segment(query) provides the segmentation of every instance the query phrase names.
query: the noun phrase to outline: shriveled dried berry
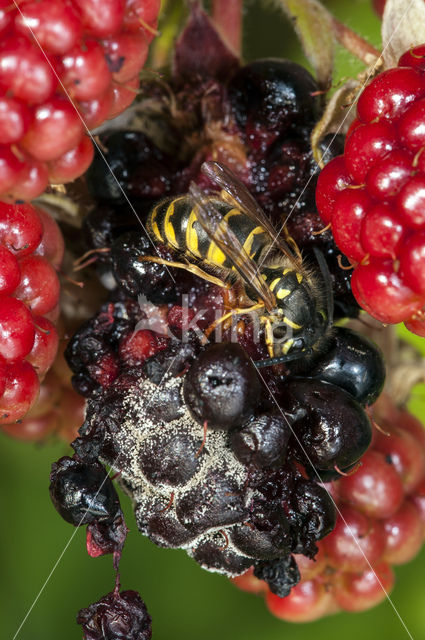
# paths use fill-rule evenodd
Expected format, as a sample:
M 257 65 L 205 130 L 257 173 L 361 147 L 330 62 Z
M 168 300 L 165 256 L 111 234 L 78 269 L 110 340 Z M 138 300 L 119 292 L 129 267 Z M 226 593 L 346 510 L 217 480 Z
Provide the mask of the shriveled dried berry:
M 193 417 L 202 424 L 206 421 L 209 428 L 225 430 L 241 425 L 253 414 L 259 402 L 261 386 L 255 369 L 242 347 L 236 343 L 219 343 L 209 347 L 202 353 L 191 367 L 185 378 L 184 387 L 184 393 L 185 401 Z
M 150 640 L 152 635 L 151 618 L 144 603 L 137 592 L 130 590 L 119 592 L 114 591 L 108 594 L 87 608 L 79 610 L 76 622 L 82 626 L 85 640 Z

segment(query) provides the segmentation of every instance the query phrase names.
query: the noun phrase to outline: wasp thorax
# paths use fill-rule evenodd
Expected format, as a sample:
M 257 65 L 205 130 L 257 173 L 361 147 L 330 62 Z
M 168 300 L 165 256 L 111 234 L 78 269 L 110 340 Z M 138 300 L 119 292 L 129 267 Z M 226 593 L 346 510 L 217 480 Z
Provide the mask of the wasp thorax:
M 226 430 L 239 426 L 252 416 L 259 403 L 261 390 L 261 385 L 254 366 L 241 346 L 236 343 L 220 343 L 209 346 L 200 356 L 191 367 L 185 378 L 184 387 L 184 398 L 191 415 L 202 424 L 207 423 L 208 427 L 215 429 Z

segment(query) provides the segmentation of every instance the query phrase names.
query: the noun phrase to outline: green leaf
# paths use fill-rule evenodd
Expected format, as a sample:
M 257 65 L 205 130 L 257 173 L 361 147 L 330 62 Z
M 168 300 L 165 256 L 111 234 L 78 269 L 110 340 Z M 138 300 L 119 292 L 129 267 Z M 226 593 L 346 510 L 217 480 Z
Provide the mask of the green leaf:
M 306 56 L 316 72 L 316 78 L 320 86 L 325 89 L 329 87 L 332 75 L 334 54 L 334 45 L 332 17 L 318 0 L 277 0 L 277 4 L 283 9 L 293 24 L 295 30 L 301 42 Z

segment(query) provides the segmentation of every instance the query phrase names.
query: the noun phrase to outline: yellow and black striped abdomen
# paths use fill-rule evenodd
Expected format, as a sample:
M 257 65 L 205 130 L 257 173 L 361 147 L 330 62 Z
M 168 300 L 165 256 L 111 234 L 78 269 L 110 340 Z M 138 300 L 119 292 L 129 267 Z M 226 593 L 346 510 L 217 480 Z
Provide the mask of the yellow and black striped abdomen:
M 154 240 L 209 264 L 230 269 L 235 268 L 232 260 L 224 254 L 200 224 L 196 215 L 196 207 L 187 195 L 163 201 L 154 208 L 149 216 L 148 227 L 150 233 Z M 269 243 L 268 235 L 264 229 L 231 204 L 215 198 L 210 198 L 216 212 L 220 212 L 223 218 L 223 224 L 226 224 L 236 237 L 251 259 L 256 261 L 263 250 Z

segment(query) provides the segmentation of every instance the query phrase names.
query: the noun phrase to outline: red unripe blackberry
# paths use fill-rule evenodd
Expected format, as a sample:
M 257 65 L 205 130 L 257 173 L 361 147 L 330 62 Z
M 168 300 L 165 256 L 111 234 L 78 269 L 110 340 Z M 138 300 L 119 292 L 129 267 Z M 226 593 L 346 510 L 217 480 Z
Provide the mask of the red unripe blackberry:
M 48 61 L 39 48 L 33 46 L 29 39 L 22 36 L 10 35 L 0 43 L 0 87 L 14 97 L 22 100 L 31 106 L 38 105 L 51 98 L 56 89 L 58 81 Z
M 15 294 L 19 298 L 25 302 L 34 314 L 43 315 L 52 310 L 58 302 L 60 286 L 56 271 L 51 265 L 49 261 L 42 257 L 34 255 L 24 257 L 19 263 L 21 274 L 21 280 Z
M 317 207 L 324 222 L 328 223 L 332 218 L 336 199 L 340 192 L 344 190 L 352 181 L 346 168 L 343 156 L 339 156 L 327 164 L 324 169 L 320 172 L 317 184 L 316 199 Z
M 159 9 L 159 2 L 146 0 L 107 0 L 103 2 L 96 0 L 41 0 L 37 2 L 30 0 L 19 5 L 0 5 L 0 32 L 3 36 L 0 46 L 0 168 L 0 198 L 7 201 L 30 200 L 41 194 L 48 185 L 73 180 L 86 171 L 92 158 L 93 150 L 87 139 L 80 149 L 85 130 L 98 126 L 105 120 L 116 116 L 132 102 L 137 93 L 140 71 L 146 60 L 149 42 L 154 35 Z M 74 159 L 63 159 L 63 155 L 74 150 Z M 57 162 L 62 165 L 46 167 L 46 162 Z
M 5 375 L 5 390 L 0 399 L 0 424 L 8 424 L 22 418 L 34 403 L 37 397 L 39 390 L 39 381 L 36 373 L 34 369 L 29 363 L 24 360 L 20 360 L 8 365 Z
M 21 139 L 27 130 L 32 119 L 32 115 L 28 107 L 24 102 L 17 99 L 9 98 L 5 96 L 0 97 L 0 144 L 7 144 L 13 143 Z
M 418 314 L 425 305 L 424 263 L 422 233 L 425 229 L 425 159 L 423 152 L 425 145 L 425 82 L 424 45 L 419 45 L 402 55 L 396 68 L 386 70 L 375 77 L 363 91 L 357 103 L 357 116 L 347 135 L 344 156 L 331 160 L 319 177 L 316 201 L 320 214 L 326 223 L 330 221 L 336 243 L 343 253 L 353 262 L 352 291 L 359 304 L 373 316 L 384 323 L 407 322 L 420 336 L 423 332 Z M 336 194 L 344 182 L 350 184 L 343 193 L 349 191 L 358 192 L 357 217 L 349 202 L 356 202 L 356 195 L 345 196 L 349 201 L 345 208 L 342 194 L 337 199 Z
M 393 263 L 389 260 L 384 261 L 371 258 L 368 264 L 360 265 L 354 270 L 351 282 L 354 295 L 362 307 L 377 319 L 384 323 L 397 323 L 409 318 L 422 308 L 425 300 L 420 294 L 416 293 L 406 284 L 394 270 Z
M 70 182 L 83 175 L 90 165 L 94 156 L 94 148 L 91 140 L 89 136 L 83 136 L 77 146 L 71 149 L 58 158 L 48 163 L 48 178 L 50 183 L 57 184 Z
M 68 99 L 55 96 L 38 107 L 34 113 L 34 120 L 20 144 L 26 151 L 38 159 L 46 161 L 53 160 L 74 147 L 80 139 L 84 131 L 84 126 L 77 112 Z
M 335 600 L 345 611 L 363 611 L 373 607 L 386 598 L 386 594 L 393 588 L 395 578 L 394 574 L 389 564 L 382 562 L 373 567 L 373 569 L 369 568 L 361 573 L 344 573 L 338 581 L 335 591 Z
M 373 518 L 385 518 L 391 516 L 400 506 L 404 498 L 402 482 L 391 461 L 382 454 L 371 449 L 361 458 L 362 464 L 353 474 L 339 479 L 339 495 L 347 503 Z
M 397 565 L 406 563 L 416 556 L 422 546 L 423 538 L 423 524 L 418 510 L 412 503 L 405 501 L 397 512 L 383 521 L 386 542 L 386 546 L 383 558 L 386 562 Z
M 61 60 L 61 67 L 59 70 L 62 82 L 72 98 L 79 101 L 87 101 L 95 98 L 105 92 L 110 84 L 111 80 L 111 76 L 106 59 L 105 59 L 103 47 L 95 40 L 87 38 L 75 46 L 64 55 Z
M 370 519 L 366 515 L 347 505 L 340 505 L 335 529 L 322 541 L 331 565 L 345 571 L 361 571 L 369 568 L 369 562 L 373 566 L 381 557 L 385 548 L 385 536 L 383 524 L 379 521 Z
M 27 37 L 29 29 L 44 50 L 49 53 L 59 55 L 63 54 L 71 49 L 80 39 L 82 32 L 81 20 L 74 3 L 67 0 L 45 0 L 41 2 L 25 2 L 20 5 L 21 10 L 16 16 L 14 25 L 17 32 Z
M 31 350 L 34 343 L 35 331 L 33 319 L 32 315 L 27 306 L 21 300 L 8 296 L 0 297 L 0 354 L 6 359 L 11 361 L 18 360 L 25 357 Z
M 417 69 L 396 67 L 380 73 L 363 91 L 358 101 L 357 108 L 357 114 L 361 122 L 370 123 L 383 119 L 394 124 L 409 105 L 425 95 L 425 88 L 422 75 Z
M 333 608 L 333 604 L 332 595 L 327 592 L 325 585 L 315 579 L 301 582 L 293 588 L 290 594 L 286 597 L 282 598 L 270 592 L 266 595 L 266 603 L 268 608 L 272 614 L 281 619 L 291 622 L 308 622 L 320 618 Z
M 364 182 L 368 172 L 375 163 L 380 160 L 396 147 L 396 135 L 391 125 L 384 122 L 375 122 L 370 124 L 360 126 L 355 129 L 347 139 L 344 152 L 345 162 L 348 172 L 356 183 L 360 184 Z
M 7 248 L 0 244 L 0 294 L 3 295 L 11 294 L 15 290 L 19 283 L 21 278 L 21 274 L 19 264 L 16 258 Z

